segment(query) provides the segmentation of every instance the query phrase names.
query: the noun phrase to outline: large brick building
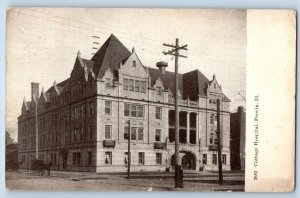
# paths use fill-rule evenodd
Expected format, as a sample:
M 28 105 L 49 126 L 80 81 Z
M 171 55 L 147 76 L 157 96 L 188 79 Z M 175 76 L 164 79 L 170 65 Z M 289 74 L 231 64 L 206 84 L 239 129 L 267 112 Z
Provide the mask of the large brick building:
M 35 158 L 36 130 L 35 124 L 38 120 L 38 156 L 45 162 L 52 162 L 54 169 L 64 170 L 106 172 L 125 171 L 127 167 L 128 132 L 130 127 L 131 141 L 131 171 L 162 171 L 174 164 L 175 114 L 174 107 L 174 73 L 166 71 L 166 62 L 157 62 L 157 68 L 144 66 L 138 57 L 134 49 L 131 52 L 112 34 L 94 56 L 89 60 L 85 59 L 78 53 L 69 79 L 59 83 L 54 82 L 53 86 L 46 91 L 42 90 L 39 94 L 39 83 L 32 83 L 31 102 L 23 101 L 22 112 L 18 119 L 19 160 L 21 168 L 30 168 L 31 160 Z M 222 159 L 224 169 L 230 169 L 230 148 L 229 144 L 230 132 L 230 125 L 229 100 L 223 93 L 221 87 L 218 83 L 215 76 L 209 81 L 200 71 L 196 70 L 179 75 L 180 113 L 180 154 L 183 168 L 199 170 L 203 165 L 206 170 L 217 170 L 217 147 L 218 141 L 216 133 L 216 100 L 221 99 L 221 125 Z

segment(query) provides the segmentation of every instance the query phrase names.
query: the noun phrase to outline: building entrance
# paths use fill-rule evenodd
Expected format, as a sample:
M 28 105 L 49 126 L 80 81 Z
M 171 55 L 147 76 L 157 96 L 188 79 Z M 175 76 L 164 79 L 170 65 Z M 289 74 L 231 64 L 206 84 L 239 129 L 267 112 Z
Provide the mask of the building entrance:
M 191 152 L 184 151 L 180 152 L 181 164 L 181 165 L 184 170 L 196 170 L 196 160 L 195 156 Z M 173 170 L 175 166 L 175 155 L 173 153 L 171 160 L 171 164 Z

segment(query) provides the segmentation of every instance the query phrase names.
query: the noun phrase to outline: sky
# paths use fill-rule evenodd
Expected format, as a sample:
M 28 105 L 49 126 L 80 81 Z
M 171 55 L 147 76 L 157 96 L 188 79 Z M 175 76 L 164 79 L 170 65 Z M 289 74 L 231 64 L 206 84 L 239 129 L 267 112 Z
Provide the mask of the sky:
M 197 9 L 100 9 L 92 8 L 86 9 L 74 8 L 70 9 L 64 8 L 14 8 L 7 11 L 6 70 L 6 128 L 17 129 L 17 118 L 21 112 L 23 98 L 30 102 L 31 88 L 31 82 L 38 82 L 46 91 L 56 81 L 57 83 L 68 78 L 72 70 L 78 49 L 81 53 L 81 57 L 89 59 L 112 33 L 130 50 L 134 47 L 140 59 L 145 66 L 156 67 L 156 61 L 168 61 L 168 71 L 174 71 L 174 59 L 170 56 L 165 56 L 162 52 L 168 50 L 162 43 L 174 44 L 177 37 L 180 45 L 188 45 L 188 50 L 181 53 L 189 58 L 179 58 L 179 72 L 183 73 L 198 69 L 210 80 L 215 73 L 217 80 L 226 96 L 231 99 L 231 112 L 235 112 L 238 106 L 245 106 L 245 102 L 240 95 L 246 95 L 246 49 L 247 45 L 246 22 L 247 10 Z M 16 133 L 11 135 L 16 139 Z

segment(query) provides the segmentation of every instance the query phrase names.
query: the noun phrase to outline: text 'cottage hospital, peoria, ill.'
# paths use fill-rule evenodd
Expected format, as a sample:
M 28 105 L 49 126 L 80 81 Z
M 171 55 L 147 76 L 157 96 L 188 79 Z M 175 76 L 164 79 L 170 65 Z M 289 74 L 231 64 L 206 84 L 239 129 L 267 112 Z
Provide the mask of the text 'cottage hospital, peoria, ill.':
M 38 83 L 31 83 L 31 98 L 29 102 L 24 98 L 21 114 L 18 118 L 18 132 L 19 148 L 18 159 L 20 163 L 20 168 L 31 168 L 32 161 L 38 151 L 38 157 L 46 163 L 52 162 L 52 170 L 104 172 L 118 172 L 127 170 L 128 144 L 129 130 L 131 139 L 131 171 L 164 171 L 168 168 L 174 167 L 175 118 L 174 95 L 175 73 L 166 71 L 167 62 L 157 62 L 156 66 L 148 67 L 143 65 L 134 49 L 130 51 L 112 34 L 90 60 L 82 58 L 79 51 L 69 78 L 59 83 L 54 82 L 52 87 L 46 91 L 42 89 L 40 94 Z M 230 114 L 229 109 L 230 101 L 224 94 L 214 75 L 210 81 L 197 69 L 183 74 L 179 74 L 179 145 L 181 164 L 184 169 L 199 170 L 218 170 L 217 152 L 218 148 L 217 127 L 217 99 L 220 99 L 220 114 L 222 157 L 223 169 L 230 170 Z M 38 134 L 38 147 L 36 148 L 36 134 Z M 36 119 L 38 123 L 38 130 L 36 130 Z

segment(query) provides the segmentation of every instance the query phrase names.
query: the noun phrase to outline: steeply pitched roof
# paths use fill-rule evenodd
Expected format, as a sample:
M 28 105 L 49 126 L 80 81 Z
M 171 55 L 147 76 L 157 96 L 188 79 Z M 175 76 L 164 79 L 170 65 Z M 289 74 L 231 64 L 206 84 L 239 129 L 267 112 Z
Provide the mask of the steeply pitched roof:
M 93 71 L 97 77 L 101 77 L 107 69 L 108 67 L 113 71 L 119 68 L 120 62 L 126 58 L 131 54 L 129 50 L 112 34 L 111 35 L 105 42 L 102 46 L 92 58 L 91 60 L 95 62 L 93 69 Z
M 158 78 L 160 78 L 163 84 L 165 89 L 170 89 L 172 93 L 175 93 L 175 85 L 174 87 L 175 79 L 175 73 L 173 72 L 165 71 L 164 75 L 159 69 L 148 67 L 147 68 L 152 81 L 151 84 L 152 82 L 151 86 Z M 180 92 L 183 93 L 183 85 L 182 74 L 178 74 L 178 87 Z
M 198 99 L 198 95 L 201 96 L 206 96 L 206 89 L 207 84 L 209 81 L 199 70 L 196 70 L 183 74 L 183 90 L 184 88 L 183 97 L 186 98 L 188 97 L 192 100 L 196 100 Z

